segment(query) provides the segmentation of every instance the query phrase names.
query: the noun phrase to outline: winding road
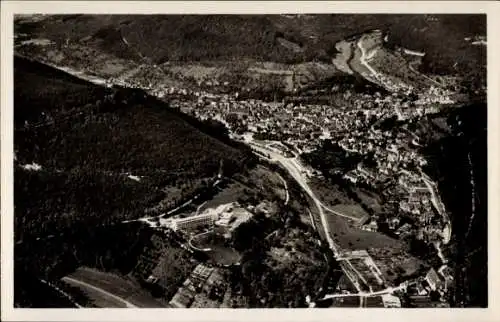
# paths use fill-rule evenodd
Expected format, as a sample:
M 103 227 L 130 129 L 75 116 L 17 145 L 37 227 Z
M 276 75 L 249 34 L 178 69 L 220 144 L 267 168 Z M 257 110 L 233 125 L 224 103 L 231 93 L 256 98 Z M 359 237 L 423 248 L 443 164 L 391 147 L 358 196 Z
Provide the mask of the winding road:
M 80 304 L 76 302 L 74 298 L 69 294 L 55 285 L 48 281 L 43 279 L 39 279 L 40 281 L 41 282 L 47 285 L 59 293 L 67 299 L 72 303 L 78 308 L 84 308 Z

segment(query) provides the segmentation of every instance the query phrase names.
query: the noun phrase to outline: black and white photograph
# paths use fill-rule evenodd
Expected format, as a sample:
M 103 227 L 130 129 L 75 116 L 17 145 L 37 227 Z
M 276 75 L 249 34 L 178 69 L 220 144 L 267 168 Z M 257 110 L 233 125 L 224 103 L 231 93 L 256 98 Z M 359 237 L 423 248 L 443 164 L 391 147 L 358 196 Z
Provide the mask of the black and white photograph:
M 243 14 L 97 13 L 73 14 L 20 13 L 13 16 L 12 154 L 13 308 L 111 308 L 324 309 L 489 308 L 488 266 L 488 236 L 488 114 L 487 57 L 488 44 L 487 13 L 290 13 L 285 9 L 281 13 Z

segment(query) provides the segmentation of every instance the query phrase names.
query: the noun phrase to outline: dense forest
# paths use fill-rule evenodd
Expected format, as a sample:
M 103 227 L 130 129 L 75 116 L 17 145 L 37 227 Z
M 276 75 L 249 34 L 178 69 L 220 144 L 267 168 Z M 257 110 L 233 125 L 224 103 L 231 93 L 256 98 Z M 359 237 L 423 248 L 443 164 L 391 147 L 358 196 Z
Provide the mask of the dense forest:
M 118 219 L 137 218 L 144 209 L 165 197 L 164 188 L 215 176 L 222 165 L 223 174 L 228 176 L 254 164 L 255 160 L 250 151 L 240 144 L 231 142 L 221 124 L 206 121 L 202 123 L 171 109 L 164 103 L 145 96 L 141 91 L 118 89 L 106 89 L 83 82 L 63 73 L 21 58 L 16 58 L 15 69 L 15 150 L 17 163 L 15 184 L 16 214 L 16 239 L 28 234 L 51 233 L 60 226 L 69 225 L 82 219 L 101 222 L 108 222 Z M 22 166 L 34 163 L 40 165 L 42 170 L 29 172 Z M 129 179 L 128 174 L 143 178 L 139 182 Z
M 455 306 L 464 307 L 487 307 L 488 303 L 487 232 L 487 196 L 487 108 L 485 103 L 478 103 L 469 105 L 458 109 L 448 117 L 448 124 L 453 129 L 453 133 L 429 144 L 426 150 L 430 163 L 426 171 L 437 180 L 443 199 L 451 215 L 453 231 L 452 244 L 449 248 L 455 265 L 456 290 L 451 300 Z

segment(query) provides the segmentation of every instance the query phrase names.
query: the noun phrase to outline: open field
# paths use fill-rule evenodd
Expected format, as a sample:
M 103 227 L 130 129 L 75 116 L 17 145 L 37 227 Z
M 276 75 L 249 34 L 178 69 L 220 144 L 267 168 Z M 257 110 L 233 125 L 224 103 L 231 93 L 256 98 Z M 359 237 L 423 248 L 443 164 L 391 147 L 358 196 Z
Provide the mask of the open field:
M 233 202 L 243 199 L 247 201 L 251 204 L 257 205 L 263 199 L 270 199 L 274 196 L 276 196 L 284 201 L 286 197 L 286 193 L 284 184 L 279 175 L 262 166 L 258 166 L 254 169 L 250 170 L 250 174 L 243 176 L 237 176 L 225 187 L 220 190 L 213 198 L 202 205 L 198 210 L 200 213 L 205 210 L 211 208 L 215 208 L 223 204 L 227 204 Z
M 348 64 L 348 62 L 352 54 L 352 45 L 350 42 L 346 41 L 339 41 L 335 46 L 335 47 L 339 53 L 332 59 L 332 63 L 340 70 L 346 73 L 351 74 L 353 73 Z
M 424 261 L 418 259 L 403 251 L 395 250 L 388 247 L 386 248 L 372 249 L 368 249 L 368 251 L 373 258 L 378 267 L 382 273 L 386 281 L 390 284 L 394 284 L 398 277 L 404 277 L 413 275 L 423 268 L 428 266 Z
M 356 193 L 359 198 L 360 198 L 361 202 L 370 208 L 376 213 L 378 213 L 382 211 L 382 207 L 380 197 L 376 194 L 361 188 L 360 189 L 356 189 Z
M 74 286 L 81 288 L 94 302 L 95 305 L 101 307 L 131 307 L 158 308 L 164 306 L 146 291 L 142 289 L 138 282 L 130 278 L 124 277 L 111 273 L 103 272 L 89 268 L 81 267 L 71 274 L 63 278 L 63 280 Z
M 376 83 L 378 83 L 373 76 L 371 71 L 364 65 L 361 62 L 362 54 L 361 50 L 358 46 L 354 46 L 353 53 L 353 55 L 349 62 L 349 65 L 352 70 L 358 73 L 367 79 Z

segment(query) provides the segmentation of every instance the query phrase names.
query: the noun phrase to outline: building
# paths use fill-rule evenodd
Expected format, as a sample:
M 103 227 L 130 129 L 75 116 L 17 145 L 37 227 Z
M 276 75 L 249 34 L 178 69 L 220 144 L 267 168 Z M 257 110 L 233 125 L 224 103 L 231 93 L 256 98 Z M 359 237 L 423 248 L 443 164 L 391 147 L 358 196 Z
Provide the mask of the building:
M 215 269 L 202 264 L 198 264 L 191 274 L 191 279 L 195 285 L 203 285 L 208 278 L 212 273 Z
M 181 230 L 189 230 L 194 229 L 201 226 L 208 225 L 213 225 L 218 218 L 218 215 L 215 213 L 211 213 L 205 214 L 183 218 L 173 220 L 172 224 L 172 228 L 174 231 Z
M 431 289 L 434 291 L 440 288 L 442 284 L 442 281 L 436 271 L 435 271 L 432 267 L 427 274 L 425 278 Z
M 377 231 L 378 229 L 378 225 L 376 221 L 374 220 L 370 222 L 369 223 L 362 226 L 361 229 L 368 231 Z
M 401 308 L 401 301 L 398 297 L 391 294 L 384 294 L 386 295 L 382 295 L 382 299 L 385 308 Z
M 358 224 L 359 226 L 363 226 L 369 223 L 371 219 L 371 216 L 368 214 L 365 215 L 361 218 L 359 219 Z
M 190 306 L 193 301 L 196 294 L 196 291 L 192 284 L 192 283 L 188 278 L 183 284 L 183 286 L 179 288 L 177 292 L 169 303 L 170 306 L 176 308 L 186 308 Z
M 428 295 L 429 292 L 427 290 L 424 286 L 425 285 L 419 284 L 417 286 L 417 294 L 422 296 L 423 295 Z

